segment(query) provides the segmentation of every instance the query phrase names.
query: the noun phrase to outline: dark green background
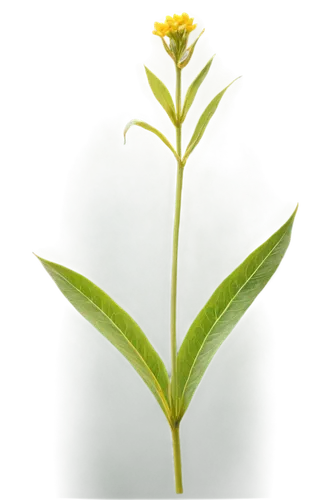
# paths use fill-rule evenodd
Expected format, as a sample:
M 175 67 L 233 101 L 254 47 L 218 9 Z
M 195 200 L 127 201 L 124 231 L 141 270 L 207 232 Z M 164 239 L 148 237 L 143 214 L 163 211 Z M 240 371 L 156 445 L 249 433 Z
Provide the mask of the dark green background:
M 138 128 L 130 132 L 127 146 L 122 145 L 121 120 L 103 125 L 94 136 L 72 176 L 65 205 L 63 244 L 60 250 L 47 249 L 42 253 L 83 273 L 103 288 L 137 320 L 169 367 L 169 300 L 171 240 L 175 169 L 173 158 L 153 137 Z M 132 368 L 115 349 L 72 309 L 67 309 L 62 336 L 60 362 L 61 402 L 58 452 L 60 483 L 59 496 L 73 499 L 92 498 L 175 498 L 170 433 L 163 416 L 151 395 Z M 269 479 L 270 410 L 268 384 L 271 343 L 268 322 L 261 304 L 255 304 L 246 315 L 213 360 L 182 424 L 181 431 L 185 498 L 255 498 L 268 496 L 267 486 Z M 179 282 L 179 345 L 190 322 L 216 286 L 250 251 L 265 235 L 265 214 L 274 204 L 263 183 L 255 177 L 255 168 L 248 157 L 248 166 L 237 174 L 229 175 L 209 164 L 190 163 L 187 169 L 183 208 L 180 249 Z

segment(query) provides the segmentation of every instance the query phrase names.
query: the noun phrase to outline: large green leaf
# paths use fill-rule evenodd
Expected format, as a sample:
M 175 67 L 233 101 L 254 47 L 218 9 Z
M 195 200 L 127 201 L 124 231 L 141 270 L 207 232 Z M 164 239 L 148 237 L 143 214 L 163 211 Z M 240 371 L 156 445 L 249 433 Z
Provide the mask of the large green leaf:
M 297 208 L 289 220 L 263 244 L 247 257 L 245 261 L 222 282 L 195 319 L 188 332 L 179 351 L 177 360 L 178 392 L 180 413 L 179 418 L 183 416 L 198 385 L 215 353 L 251 304 L 267 283 L 278 267 L 286 251 L 290 241 L 292 227 Z
M 42 264 L 65 296 L 77 310 L 125 356 L 142 378 L 156 398 L 168 420 L 170 417 L 169 398 L 168 394 L 169 382 L 167 371 L 162 361 L 136 322 L 103 291 L 85 277 L 65 267 L 38 257 Z

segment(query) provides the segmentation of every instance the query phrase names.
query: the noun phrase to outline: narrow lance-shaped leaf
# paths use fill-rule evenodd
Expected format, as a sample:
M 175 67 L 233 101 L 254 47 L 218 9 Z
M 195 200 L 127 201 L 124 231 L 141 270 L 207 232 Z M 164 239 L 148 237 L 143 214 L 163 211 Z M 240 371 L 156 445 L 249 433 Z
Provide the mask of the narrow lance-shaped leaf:
M 202 31 L 194 42 L 187 48 L 177 66 L 182 69 L 183 68 L 189 63 L 192 57 L 194 50 L 195 47 L 200 37 L 201 37 L 205 30 L 203 29 Z
M 155 128 L 151 126 L 145 122 L 133 119 L 126 126 L 124 130 L 124 144 L 126 144 L 126 136 L 127 132 L 132 125 L 140 126 L 141 127 L 153 133 L 159 137 L 162 141 L 171 151 L 174 155 L 177 161 L 181 161 L 178 155 L 171 144 L 161 132 L 160 132 Z
M 159 80 L 146 66 L 145 69 L 149 84 L 152 90 L 155 97 L 165 110 L 169 116 L 173 124 L 176 124 L 176 116 L 174 104 L 171 96 L 168 90 L 161 80 Z
M 251 304 L 267 283 L 278 267 L 289 245 L 292 227 L 297 208 L 289 220 L 263 244 L 247 257 L 245 261 L 222 282 L 193 322 L 180 348 L 177 360 L 178 390 L 180 414 L 180 419 L 185 412 L 198 385 L 215 353 Z
M 163 37 L 161 37 L 161 38 L 164 48 L 170 57 L 175 61 L 175 57 L 173 53 L 170 49 L 169 47 L 165 41 Z
M 168 389 L 169 384 L 168 375 L 164 364 L 136 322 L 103 291 L 85 277 L 65 267 L 38 257 L 46 270 L 64 295 L 79 312 L 123 354 L 142 378 L 154 395 L 168 420 L 170 415 Z
M 202 114 L 200 118 L 190 141 L 188 145 L 183 159 L 184 164 L 188 158 L 190 154 L 197 145 L 202 137 L 207 126 L 210 120 L 214 114 L 219 104 L 219 103 L 227 89 L 240 77 L 238 77 L 232 82 L 213 99 Z
M 185 119 L 187 114 L 192 104 L 200 86 L 204 80 L 208 72 L 213 61 L 214 56 L 213 56 L 189 87 L 185 97 L 182 113 L 181 118 L 182 123 Z

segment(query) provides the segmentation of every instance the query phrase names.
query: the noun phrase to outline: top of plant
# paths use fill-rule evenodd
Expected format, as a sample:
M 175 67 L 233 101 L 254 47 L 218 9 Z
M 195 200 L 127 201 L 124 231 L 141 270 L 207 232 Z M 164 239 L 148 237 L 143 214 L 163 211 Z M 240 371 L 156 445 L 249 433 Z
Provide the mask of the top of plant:
M 160 37 L 163 43 L 163 45 L 168 54 L 176 63 L 177 67 L 181 69 L 187 65 L 191 58 L 195 46 L 204 29 L 191 46 L 187 47 L 189 33 L 193 31 L 198 25 L 193 24 L 193 18 L 190 18 L 186 12 L 180 15 L 174 14 L 173 17 L 167 15 L 164 23 L 154 22 L 154 29 L 152 33 Z M 164 38 L 166 35 L 170 40 L 169 46 L 166 42 Z
M 213 60 L 213 56 L 208 62 L 189 87 L 182 106 L 180 95 L 181 87 L 181 69 L 185 67 L 189 62 L 193 54 L 197 42 L 204 30 L 200 34 L 193 43 L 188 47 L 187 44 L 190 32 L 194 30 L 197 25 L 193 23 L 193 18 L 190 18 L 188 14 L 184 13 L 182 15 L 166 16 L 165 23 L 154 22 L 155 29 L 152 33 L 161 39 L 165 50 L 175 63 L 177 79 L 176 94 L 176 107 L 169 91 L 162 81 L 156 76 L 146 67 L 145 68 L 149 84 L 157 100 L 167 113 L 174 126 L 178 129 L 183 123 L 200 87 L 207 75 Z M 189 156 L 200 141 L 210 120 L 214 114 L 225 92 L 237 78 L 221 91 L 208 105 L 202 114 L 198 122 L 191 139 L 186 149 L 185 154 L 181 158 L 181 147 L 176 151 L 172 145 L 162 133 L 154 127 L 140 120 L 131 120 L 126 126 L 124 132 L 124 143 L 126 143 L 126 135 L 129 129 L 133 125 L 137 125 L 157 135 L 162 141 L 171 151 L 179 164 L 184 168 Z M 165 36 L 169 38 L 169 43 L 165 40 Z
M 190 18 L 186 12 L 181 15 L 174 14 L 174 17 L 166 16 L 165 23 L 161 23 L 155 22 L 154 25 L 155 29 L 152 34 L 162 37 L 167 36 L 171 38 L 174 38 L 178 36 L 183 32 L 189 33 L 195 29 L 197 25 L 193 25 L 193 18 Z

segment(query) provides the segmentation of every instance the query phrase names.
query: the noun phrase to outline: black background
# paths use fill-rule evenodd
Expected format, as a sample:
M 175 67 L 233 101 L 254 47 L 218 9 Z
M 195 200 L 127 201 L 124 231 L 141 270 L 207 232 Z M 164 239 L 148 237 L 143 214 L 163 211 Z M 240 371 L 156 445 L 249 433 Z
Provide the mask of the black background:
M 21 216 L 25 247 L 56 246 L 59 228 L 54 220 L 64 198 L 64 175 L 89 139 L 88 130 L 93 131 L 113 111 L 143 111 L 143 97 L 135 95 L 136 83 L 136 56 L 150 53 L 143 45 L 143 15 L 153 14 L 155 10 L 148 8 L 108 14 L 110 24 L 100 28 L 93 37 L 86 18 L 82 25 L 79 20 L 64 31 L 60 23 L 54 31 L 46 28 L 37 42 L 22 48 L 30 62 L 26 77 L 31 92 L 21 94 L 26 112 L 20 121 L 29 137 L 26 147 L 30 160 L 26 163 L 25 175 L 28 188 L 27 209 Z M 233 113 L 232 128 L 223 131 L 233 136 L 225 154 L 225 166 L 236 164 L 250 144 L 256 144 L 256 158 L 259 169 L 265 165 L 263 180 L 272 186 L 280 186 L 280 200 L 304 199 L 303 171 L 306 160 L 300 115 L 302 104 L 297 84 L 288 81 L 297 61 L 301 62 L 302 54 L 299 48 L 299 38 L 291 18 L 278 20 L 270 16 L 266 23 L 259 14 L 250 13 L 242 19 L 215 7 L 200 10 L 202 15 L 208 15 L 208 38 L 216 40 L 218 47 L 224 47 L 226 62 L 232 62 L 234 71 L 249 71 L 249 95 L 241 98 L 240 113 Z M 283 498 L 284 491 L 297 493 L 299 484 L 295 470 L 302 469 L 304 438 L 299 429 L 299 422 L 305 407 L 302 392 L 301 342 L 283 336 L 283 324 L 287 316 L 297 330 L 304 296 L 306 292 L 303 226 L 297 225 L 297 258 L 289 258 L 289 269 L 275 285 L 273 299 L 266 299 L 269 307 L 273 301 L 274 372 L 271 384 L 273 403 L 273 423 L 272 498 Z M 64 314 L 63 307 L 55 304 L 55 294 L 46 287 L 41 294 L 38 272 L 30 276 L 31 259 L 25 258 L 25 274 L 31 293 L 26 296 L 26 327 L 32 334 L 34 345 L 29 367 L 30 389 L 26 402 L 31 410 L 27 415 L 30 436 L 29 441 L 36 451 L 42 498 L 57 498 L 57 481 L 55 447 L 58 429 L 58 352 L 54 357 L 54 338 L 46 338 L 44 333 L 53 329 L 56 319 L 61 320 Z M 289 282 L 297 285 L 293 302 L 282 303 L 283 292 Z M 299 385 L 299 399 L 291 399 L 292 388 Z M 28 475 L 26 491 L 30 491 Z

